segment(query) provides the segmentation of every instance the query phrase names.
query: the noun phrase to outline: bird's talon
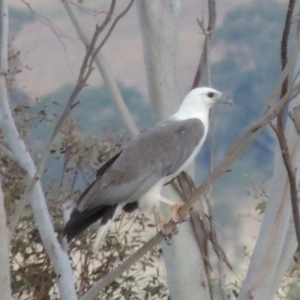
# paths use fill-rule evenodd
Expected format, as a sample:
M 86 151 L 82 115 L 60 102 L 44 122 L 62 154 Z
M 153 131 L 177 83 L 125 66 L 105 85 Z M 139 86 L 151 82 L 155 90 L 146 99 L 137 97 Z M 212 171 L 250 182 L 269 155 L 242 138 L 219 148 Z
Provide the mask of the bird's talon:
M 161 234 L 168 245 L 172 245 L 173 243 L 173 235 L 177 235 L 179 232 L 179 230 L 175 226 L 172 230 L 172 231 L 167 233 L 165 230 L 165 225 L 167 224 L 159 224 L 159 227 L 158 225 L 159 230 L 158 230 L 160 234 Z
M 179 224 L 183 222 L 188 221 L 190 218 L 190 212 L 189 212 L 183 217 L 179 216 L 179 211 L 180 209 L 183 205 L 183 203 L 176 203 L 171 207 L 172 213 L 172 219 L 174 223 Z

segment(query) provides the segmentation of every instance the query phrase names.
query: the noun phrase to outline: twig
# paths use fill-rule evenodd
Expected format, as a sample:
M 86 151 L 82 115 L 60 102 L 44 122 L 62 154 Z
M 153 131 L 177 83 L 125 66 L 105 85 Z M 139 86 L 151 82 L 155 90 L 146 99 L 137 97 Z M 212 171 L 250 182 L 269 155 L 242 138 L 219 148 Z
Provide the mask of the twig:
M 284 69 L 287 63 L 288 46 L 288 42 L 291 24 L 292 18 L 293 13 L 295 4 L 295 0 L 290 0 L 289 3 L 287 11 L 286 16 L 285 24 L 282 36 L 281 47 L 281 58 L 282 70 Z M 281 93 L 281 97 L 287 93 L 288 89 L 288 76 L 287 76 L 284 81 L 282 85 Z M 278 120 L 282 118 L 282 117 L 281 113 L 278 117 Z
M 21 0 L 21 1 L 28 9 L 32 14 L 38 20 L 44 25 L 50 29 L 56 36 L 64 49 L 65 51 L 66 49 L 66 47 L 62 39 L 62 37 L 66 37 L 67 36 L 59 32 L 59 30 L 58 26 L 55 26 L 55 25 L 52 21 L 40 14 L 35 11 L 32 7 L 30 3 L 25 1 L 26 0 Z
M 130 133 L 133 138 L 139 133 L 139 131 L 133 120 L 131 115 L 128 110 L 123 98 L 118 87 L 115 79 L 105 58 L 103 54 L 99 51 L 95 58 L 95 63 L 98 69 L 102 76 L 103 80 L 109 91 L 112 98 Z M 61 0 L 62 3 L 80 39 L 85 45 L 89 45 L 89 39 L 82 27 L 82 25 L 79 19 L 74 12 L 69 2 L 65 0 Z
M 97 54 L 102 48 L 107 41 L 111 34 L 113 30 L 121 18 L 123 18 L 127 13 L 130 9 L 134 2 L 134 0 L 131 0 L 128 5 L 124 10 L 124 11 L 119 14 L 115 19 L 113 23 L 109 29 L 106 35 L 100 44 L 96 49 L 92 58 L 94 60 Z
M 198 24 L 202 31 L 202 32 L 205 36 L 203 51 L 202 51 L 196 72 L 193 82 L 192 87 L 192 89 L 195 88 L 200 85 L 200 83 L 202 79 L 206 64 L 208 67 L 208 81 L 211 86 L 211 78 L 209 63 L 209 48 L 211 37 L 213 33 L 215 28 L 217 15 L 216 14 L 216 4 L 215 0 L 208 0 L 208 12 L 209 16 L 207 28 L 206 29 L 204 25 L 205 24 L 197 19 Z
M 19 203 L 20 207 L 25 207 L 29 201 L 29 197 L 35 185 L 40 178 L 44 170 L 47 158 L 53 142 L 68 114 L 76 98 L 82 89 L 82 88 L 86 86 L 86 83 L 93 69 L 93 58 L 95 54 L 95 45 L 100 34 L 105 28 L 111 19 L 116 5 L 116 0 L 112 0 L 110 8 L 104 20 L 100 26 L 96 26 L 96 28 L 93 36 L 91 42 L 87 48 L 86 53 L 81 66 L 76 85 L 69 98 L 65 107 L 54 128 L 50 138 L 46 145 L 39 161 L 34 175 L 30 183 L 26 187 L 25 191 Z M 10 218 L 15 221 L 13 223 L 15 225 L 10 227 L 13 232 L 21 215 L 14 215 Z

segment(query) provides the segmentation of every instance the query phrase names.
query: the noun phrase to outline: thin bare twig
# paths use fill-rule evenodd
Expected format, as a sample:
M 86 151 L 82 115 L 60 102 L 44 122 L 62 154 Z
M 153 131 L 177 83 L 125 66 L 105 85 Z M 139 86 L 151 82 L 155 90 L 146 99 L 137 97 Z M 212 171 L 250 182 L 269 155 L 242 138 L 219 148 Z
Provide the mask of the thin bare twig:
M 120 19 L 124 17 L 130 9 L 134 2 L 134 0 L 131 0 L 128 5 L 124 10 L 124 11 L 119 14 L 115 19 L 113 23 L 109 29 L 106 35 L 100 44 L 96 49 L 92 58 L 94 60 L 97 54 L 102 48 L 107 41 L 114 29 L 117 24 L 120 20 Z
M 132 137 L 135 137 L 139 132 L 139 131 L 133 119 L 128 110 L 111 70 L 104 56 L 100 50 L 95 57 L 95 63 L 98 69 L 102 76 L 104 82 L 109 91 L 115 105 L 123 119 L 123 120 L 127 127 Z M 84 29 L 79 19 L 72 8 L 70 3 L 65 0 L 61 0 L 62 3 L 80 39 L 84 45 L 89 45 L 89 38 Z
M 88 79 L 93 70 L 93 65 L 94 59 L 99 50 L 95 50 L 95 46 L 98 38 L 100 34 L 105 28 L 111 20 L 116 4 L 116 0 L 112 0 L 108 13 L 107 12 L 106 17 L 100 26 L 97 25 L 93 36 L 90 44 L 88 45 L 85 56 L 82 63 L 75 87 L 69 98 L 65 107 L 52 132 L 51 136 L 42 153 L 36 169 L 35 175 L 31 181 L 26 187 L 25 191 L 19 204 L 21 208 L 26 206 L 29 201 L 29 197 L 36 183 L 40 178 L 44 170 L 47 158 L 54 139 L 58 133 L 74 102 L 83 87 L 85 87 Z M 12 232 L 18 223 L 18 221 L 21 215 L 22 210 L 16 210 L 19 211 L 18 215 L 14 215 L 9 219 L 15 224 L 11 228 Z
M 211 37 L 213 33 L 215 28 L 217 15 L 216 12 L 216 4 L 215 0 L 208 0 L 208 14 L 209 16 L 207 28 L 204 27 L 203 21 L 201 21 L 197 19 L 198 24 L 202 31 L 202 32 L 205 36 L 203 51 L 202 51 L 199 62 L 193 82 L 192 87 L 192 89 L 195 88 L 200 85 L 201 79 L 202 81 L 204 71 L 206 66 L 209 66 L 209 48 Z M 211 85 L 210 72 L 210 68 L 208 67 L 208 80 Z

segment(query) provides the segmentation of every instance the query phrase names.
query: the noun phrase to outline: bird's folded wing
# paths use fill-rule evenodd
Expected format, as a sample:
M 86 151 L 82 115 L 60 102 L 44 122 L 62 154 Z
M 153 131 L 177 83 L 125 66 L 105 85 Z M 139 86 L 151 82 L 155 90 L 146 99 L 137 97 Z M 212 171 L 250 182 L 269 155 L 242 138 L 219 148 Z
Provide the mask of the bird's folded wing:
M 97 178 L 87 189 L 83 194 L 78 204 L 78 210 L 81 211 L 99 206 L 121 204 L 123 201 L 128 203 L 138 201 L 148 190 L 165 177 L 173 174 L 184 164 L 194 151 L 203 136 L 204 127 L 201 121 L 197 119 L 189 119 L 181 121 L 169 121 L 158 124 L 154 127 L 141 133 L 138 137 L 128 143 L 121 153 L 106 167 L 104 171 L 99 170 Z

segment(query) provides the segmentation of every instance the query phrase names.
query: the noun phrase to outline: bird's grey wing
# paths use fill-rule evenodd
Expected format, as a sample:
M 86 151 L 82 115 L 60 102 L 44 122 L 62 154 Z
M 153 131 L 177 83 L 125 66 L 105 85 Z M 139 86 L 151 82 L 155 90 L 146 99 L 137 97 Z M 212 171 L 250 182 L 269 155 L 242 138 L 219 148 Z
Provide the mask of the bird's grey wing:
M 187 160 L 193 152 L 203 136 L 204 132 L 204 127 L 202 122 L 197 119 L 191 119 L 180 121 L 169 121 L 159 124 L 154 127 L 143 132 L 126 146 L 121 153 L 105 172 L 98 177 L 93 184 L 84 195 L 78 204 L 78 210 L 81 211 L 103 205 L 111 205 L 134 202 L 139 200 L 146 192 L 163 178 L 176 172 Z
M 81 195 L 78 201 L 79 204 L 84 198 L 85 198 L 87 193 L 89 193 L 89 192 L 99 180 L 111 166 L 120 155 L 122 152 L 121 150 L 120 152 L 116 154 L 105 163 L 101 166 L 101 168 L 97 171 L 96 175 L 96 179 L 89 185 Z

